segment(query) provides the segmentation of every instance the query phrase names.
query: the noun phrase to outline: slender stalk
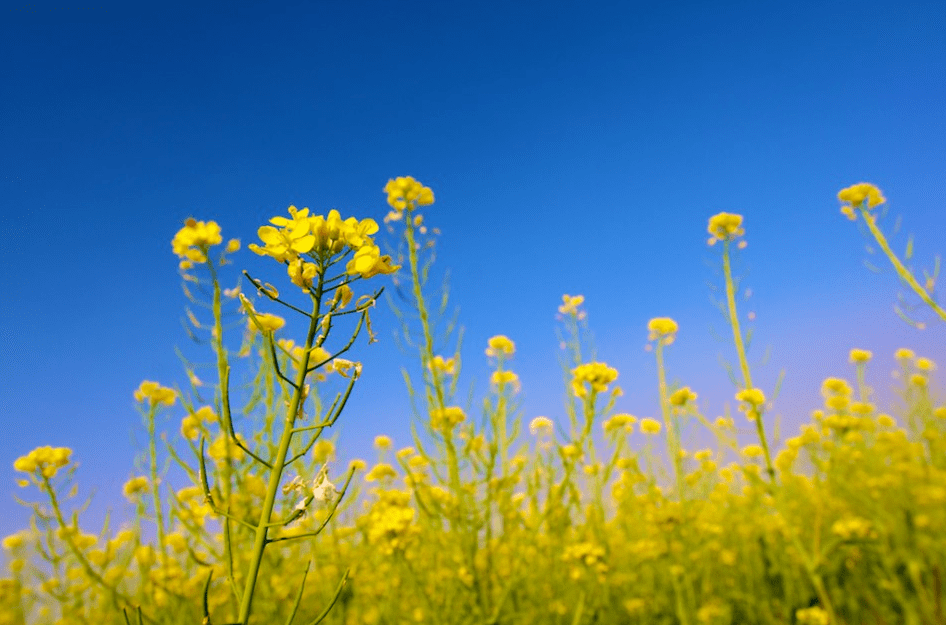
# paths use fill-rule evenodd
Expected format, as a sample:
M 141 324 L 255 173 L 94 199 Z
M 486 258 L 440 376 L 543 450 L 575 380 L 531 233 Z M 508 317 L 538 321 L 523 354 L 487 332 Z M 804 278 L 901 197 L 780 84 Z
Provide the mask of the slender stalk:
M 293 427 L 303 399 L 303 393 L 311 349 L 319 326 L 320 309 L 323 290 L 323 278 L 324 272 L 320 271 L 317 285 L 313 297 L 313 310 L 293 393 L 276 456 L 274 460 L 260 518 L 258 523 L 238 619 L 239 625 L 247 625 L 250 614 L 254 592 L 267 540 L 267 534 L 270 527 L 274 505 L 293 433 Z

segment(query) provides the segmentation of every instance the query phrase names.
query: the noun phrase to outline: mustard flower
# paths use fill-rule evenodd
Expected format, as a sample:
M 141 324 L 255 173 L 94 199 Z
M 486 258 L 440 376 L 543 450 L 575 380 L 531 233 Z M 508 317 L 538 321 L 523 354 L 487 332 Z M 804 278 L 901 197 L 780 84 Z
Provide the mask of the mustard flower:
M 498 335 L 490 338 L 488 341 L 489 346 L 485 352 L 487 356 L 494 357 L 498 357 L 501 355 L 507 358 L 512 356 L 515 352 L 515 346 L 514 342 L 504 335 Z
M 233 253 L 238 252 L 241 246 L 241 243 L 239 239 L 234 238 L 229 240 L 225 249 L 226 253 Z
M 347 245 L 347 232 L 348 228 L 337 210 L 332 209 L 327 216 L 317 215 L 309 219 L 309 224 L 311 231 L 315 238 L 314 253 L 334 254 L 342 251 Z
M 342 284 L 337 288 L 332 301 L 332 306 L 340 310 L 345 308 L 351 301 L 353 297 L 353 290 L 346 284 Z
M 914 366 L 921 371 L 927 372 L 935 369 L 935 363 L 931 360 L 927 358 L 922 357 L 915 359 Z
M 253 334 L 258 331 L 257 324 L 266 332 L 275 332 L 282 328 L 286 323 L 285 319 L 274 314 L 260 313 L 255 313 L 255 324 L 253 317 L 248 318 L 247 323 L 248 328 L 251 334 Z
M 712 216 L 709 220 L 708 231 L 712 236 L 708 241 L 709 245 L 713 245 L 718 241 L 731 241 L 740 236 L 744 235 L 745 231 L 741 226 L 744 216 L 722 212 Z
M 430 371 L 436 371 L 446 375 L 455 375 L 455 358 L 450 358 L 445 360 L 443 357 L 438 355 L 433 358 L 429 364 Z
M 709 449 L 703 449 L 694 453 L 694 460 L 700 461 L 707 460 L 712 457 L 712 451 Z
M 658 434 L 661 430 L 661 424 L 654 419 L 650 418 L 645 418 L 641 420 L 640 425 L 641 431 L 645 434 Z
M 380 435 L 375 437 L 374 442 L 374 447 L 380 450 L 383 449 L 387 449 L 391 448 L 392 444 L 391 438 L 385 435 Z
M 199 419 L 204 422 L 214 423 L 218 421 L 218 416 L 210 406 L 203 406 L 193 413 L 195 417 Z
M 321 439 L 315 443 L 312 450 L 312 454 L 315 461 L 320 464 L 323 464 L 334 457 L 335 453 L 335 445 L 331 440 Z
M 454 427 L 465 420 L 466 416 L 461 407 L 451 406 L 442 409 L 436 408 L 431 410 L 431 425 L 435 430 L 443 432 L 451 431 Z
M 491 384 L 502 387 L 510 384 L 514 389 L 517 393 L 520 388 L 520 383 L 517 374 L 511 371 L 494 371 L 491 377 Z
M 400 459 L 404 460 L 413 456 L 416 454 L 416 450 L 412 447 L 406 447 L 401 449 L 396 452 L 396 456 Z
M 911 360 L 915 358 L 915 353 L 911 350 L 905 348 L 901 348 L 896 351 L 895 355 L 895 359 L 900 360 Z
M 293 260 L 299 255 L 310 252 L 315 245 L 316 238 L 311 232 L 311 225 L 308 218 L 308 208 L 298 211 L 294 206 L 290 206 L 288 210 L 293 219 L 278 216 L 271 219 L 270 223 L 283 227 L 263 226 L 258 229 L 258 236 L 265 245 L 261 247 L 256 244 L 250 244 L 249 248 L 257 254 L 263 256 L 270 256 L 280 263 Z
M 193 415 L 188 415 L 181 420 L 181 433 L 183 437 L 189 440 L 196 440 L 200 432 L 200 420 Z
M 558 309 L 559 313 L 564 314 L 575 315 L 579 314 L 577 309 L 584 301 L 584 296 L 581 295 L 573 296 L 567 295 L 562 295 L 563 303 Z
M 148 488 L 148 479 L 144 476 L 138 476 L 132 478 L 125 483 L 123 487 L 123 493 L 125 497 L 132 501 L 140 494 L 146 492 Z
M 623 431 L 627 433 L 631 433 L 633 424 L 637 422 L 637 418 L 635 416 L 625 413 L 618 413 L 603 422 L 602 426 L 606 434 L 612 434 L 618 431 Z
M 5 550 L 13 550 L 18 548 L 24 544 L 25 540 L 22 534 L 15 534 L 7 536 L 3 539 L 2 544 Z
M 651 341 L 666 337 L 663 344 L 669 345 L 673 343 L 674 337 L 678 330 L 678 325 L 672 318 L 653 318 L 648 323 L 648 329 L 650 333 L 649 338 Z
M 872 352 L 866 350 L 858 349 L 851 349 L 849 357 L 851 363 L 855 364 L 860 363 L 864 363 L 869 362 L 872 357 Z
M 432 190 L 411 177 L 407 176 L 389 180 L 383 190 L 388 196 L 388 204 L 396 211 L 412 210 L 416 206 L 426 206 L 434 203 L 434 196 Z
M 886 199 L 878 187 L 868 183 L 859 183 L 843 189 L 838 194 L 838 199 L 854 207 L 861 207 L 866 199 L 868 210 L 886 202 Z
M 683 387 L 672 394 L 669 399 L 670 403 L 675 406 L 684 406 L 688 403 L 698 398 L 698 395 L 692 392 L 689 387 Z
M 617 370 L 608 366 L 604 363 L 593 362 L 580 365 L 571 371 L 573 376 L 572 383 L 573 392 L 578 397 L 585 397 L 587 390 L 585 386 L 586 382 L 591 384 L 593 393 L 603 392 L 607 390 L 607 385 L 616 380 L 619 374 Z
M 540 432 L 544 434 L 550 434 L 553 429 L 553 424 L 551 420 L 543 416 L 539 416 L 531 420 L 529 427 L 530 432 L 533 436 L 537 436 Z
M 758 457 L 763 455 L 764 451 L 761 446 L 757 445 L 748 445 L 741 450 L 743 454 L 748 457 Z
M 371 482 L 383 480 L 387 478 L 393 478 L 397 477 L 397 473 L 391 465 L 384 463 L 378 463 L 366 474 L 364 478 L 366 482 Z
M 314 263 L 306 262 L 300 257 L 289 263 L 287 267 L 287 272 L 292 283 L 301 288 L 304 293 L 309 293 L 315 279 L 318 274 L 318 268 Z
M 377 232 L 379 228 L 377 222 L 369 218 L 358 220 L 354 217 L 350 217 L 344 221 L 344 225 L 343 236 L 348 246 L 354 249 L 359 248 L 372 240 L 369 237 Z
M 378 246 L 374 245 L 365 245 L 358 249 L 352 259 L 348 261 L 346 268 L 346 272 L 351 275 L 360 274 L 362 278 L 368 279 L 380 274 L 391 274 L 400 269 L 400 265 L 393 265 L 390 255 L 381 255 Z
M 43 477 L 48 478 L 54 477 L 60 468 L 66 466 L 69 462 L 72 450 L 65 447 L 58 447 L 42 446 L 34 449 L 28 454 L 17 459 L 14 463 L 15 470 L 27 473 L 33 473 L 38 469 Z
M 837 378 L 826 378 L 822 385 L 822 394 L 826 396 L 830 394 L 836 394 L 848 396 L 854 392 L 845 380 Z
M 141 383 L 139 387 L 134 393 L 135 400 L 143 403 L 147 398 L 152 406 L 161 403 L 170 406 L 174 404 L 176 400 L 176 392 L 172 389 L 165 387 L 161 387 L 159 383 L 145 380 Z
M 176 233 L 172 241 L 172 248 L 174 253 L 181 258 L 194 262 L 201 263 L 206 262 L 206 251 L 210 246 L 220 244 L 222 240 L 219 225 L 212 221 L 208 222 L 198 221 L 191 218 L 185 221 L 185 226 Z

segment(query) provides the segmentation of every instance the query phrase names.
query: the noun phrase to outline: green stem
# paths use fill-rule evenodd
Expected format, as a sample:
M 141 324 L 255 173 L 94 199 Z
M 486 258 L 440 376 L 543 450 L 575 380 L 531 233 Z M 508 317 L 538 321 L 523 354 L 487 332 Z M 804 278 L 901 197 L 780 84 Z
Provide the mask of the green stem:
M 247 625 L 250 614 L 254 592 L 267 540 L 267 534 L 270 527 L 275 501 L 293 433 L 293 427 L 301 405 L 311 348 L 319 325 L 320 308 L 323 291 L 323 279 L 324 271 L 320 271 L 318 283 L 313 298 L 314 308 L 310 318 L 310 324 L 289 409 L 286 415 L 284 427 L 271 473 L 263 506 L 257 528 L 238 619 L 240 625 Z

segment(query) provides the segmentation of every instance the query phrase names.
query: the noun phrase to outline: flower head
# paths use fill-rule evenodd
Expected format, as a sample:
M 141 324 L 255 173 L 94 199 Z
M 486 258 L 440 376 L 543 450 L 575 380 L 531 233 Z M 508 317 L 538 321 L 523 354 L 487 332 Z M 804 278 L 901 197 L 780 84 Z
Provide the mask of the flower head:
M 43 477 L 48 478 L 54 477 L 60 468 L 69 464 L 72 449 L 64 447 L 58 447 L 43 446 L 34 449 L 28 454 L 17 459 L 14 463 L 14 469 L 21 472 L 32 473 L 39 470 Z
M 141 383 L 139 387 L 134 393 L 136 401 L 144 403 L 147 399 L 151 406 L 161 403 L 170 406 L 174 404 L 176 400 L 176 392 L 172 389 L 166 387 L 162 387 L 159 383 L 145 380 Z
M 572 387 L 574 392 L 577 397 L 585 397 L 587 390 L 584 383 L 591 384 L 593 393 L 603 392 L 607 390 L 607 385 L 617 379 L 619 373 L 616 369 L 609 367 L 604 363 L 593 362 L 580 365 L 571 371 L 573 376 L 572 383 Z
M 859 183 L 843 189 L 838 194 L 838 199 L 845 204 L 841 209 L 842 213 L 852 220 L 856 219 L 855 208 L 862 208 L 869 210 L 877 206 L 886 202 L 886 198 L 882 194 L 879 188 L 869 183 Z M 868 204 L 864 207 L 865 199 Z
M 397 212 L 413 210 L 414 207 L 434 204 L 434 196 L 432 190 L 411 177 L 407 176 L 389 180 L 383 190 L 388 196 L 388 204 Z
M 731 241 L 745 234 L 745 230 L 741 226 L 743 219 L 741 215 L 722 212 L 712 216 L 709 220 L 708 231 L 712 236 L 707 243 L 713 245 L 718 241 Z
M 648 324 L 648 329 L 650 333 L 649 340 L 663 339 L 663 344 L 669 345 L 673 342 L 678 329 L 678 325 L 672 318 L 652 318 Z
M 222 239 L 219 225 L 212 221 L 207 222 L 199 221 L 190 218 L 185 222 L 185 226 L 176 233 L 172 241 L 172 248 L 174 253 L 181 258 L 193 262 L 202 263 L 207 261 L 206 253 L 210 247 L 221 243 Z
M 485 352 L 487 356 L 494 357 L 498 357 L 501 355 L 507 358 L 511 356 L 515 353 L 515 344 L 507 337 L 503 335 L 498 335 L 489 339 L 488 344 L 489 346 Z

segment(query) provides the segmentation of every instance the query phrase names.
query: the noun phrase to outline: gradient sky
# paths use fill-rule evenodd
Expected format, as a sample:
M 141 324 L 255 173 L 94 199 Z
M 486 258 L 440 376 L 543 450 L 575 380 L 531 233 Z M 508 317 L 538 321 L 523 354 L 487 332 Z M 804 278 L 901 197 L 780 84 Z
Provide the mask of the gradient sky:
M 616 408 L 643 417 L 658 414 L 654 354 L 645 350 L 649 318 L 671 316 L 681 328 L 666 357 L 669 377 L 693 388 L 708 419 L 736 407 L 720 357 L 735 363 L 731 330 L 712 302 L 709 284 L 721 286 L 720 248 L 706 246 L 708 217 L 722 211 L 744 214 L 747 245 L 734 266 L 753 296 L 740 299 L 740 316 L 756 315 L 750 355 L 756 384 L 769 395 L 782 368 L 786 378 L 766 422 L 781 414 L 783 439 L 821 405 L 820 382 L 831 375 L 854 380 L 847 353 L 854 346 L 875 352 L 867 374 L 882 409 L 892 408 L 896 348 L 907 347 L 940 363 L 933 388 L 943 397 L 946 329 L 927 308 L 914 313 L 929 326 L 918 332 L 893 314 L 898 293 L 917 305 L 881 254 L 868 254 L 866 229 L 839 214 L 838 189 L 864 180 L 880 186 L 891 210 L 880 223 L 899 255 L 915 234 L 914 270 L 930 270 L 946 248 L 946 4 L 941 2 L 519 3 L 482 2 L 332 2 L 148 7 L 36 2 L 4 9 L 0 23 L 1 83 L 0 226 L 3 230 L 0 361 L 0 536 L 25 527 L 29 515 L 12 500 L 18 494 L 12 462 L 38 445 L 69 446 L 75 450 L 82 493 L 98 491 L 82 529 L 100 528 L 106 507 L 123 519 L 132 511 L 120 495 L 143 431 L 131 394 L 144 378 L 170 385 L 187 383 L 174 346 L 196 355 L 180 323 L 186 303 L 169 241 L 187 217 L 215 221 L 245 244 L 233 268 L 264 274 L 276 265 L 246 250 L 258 227 L 290 205 L 381 220 L 387 211 L 382 187 L 391 176 L 413 175 L 436 192 L 427 222 L 442 229 L 435 275 L 451 270 L 451 299 L 465 328 L 463 390 L 474 380 L 478 399 L 487 389 L 486 340 L 504 333 L 518 344 L 511 366 L 522 378 L 523 419 L 543 414 L 565 423 L 555 315 L 563 293 L 583 294 L 600 360 L 618 369 L 624 393 Z M 391 338 L 398 321 L 383 302 L 371 319 L 382 341 L 351 353 L 366 369 L 336 430 L 340 470 L 351 457 L 373 458 L 372 438 L 381 432 L 409 445 L 410 405 L 399 367 L 418 368 Z M 181 404 L 160 425 L 177 436 Z M 688 449 L 710 439 L 699 432 Z

